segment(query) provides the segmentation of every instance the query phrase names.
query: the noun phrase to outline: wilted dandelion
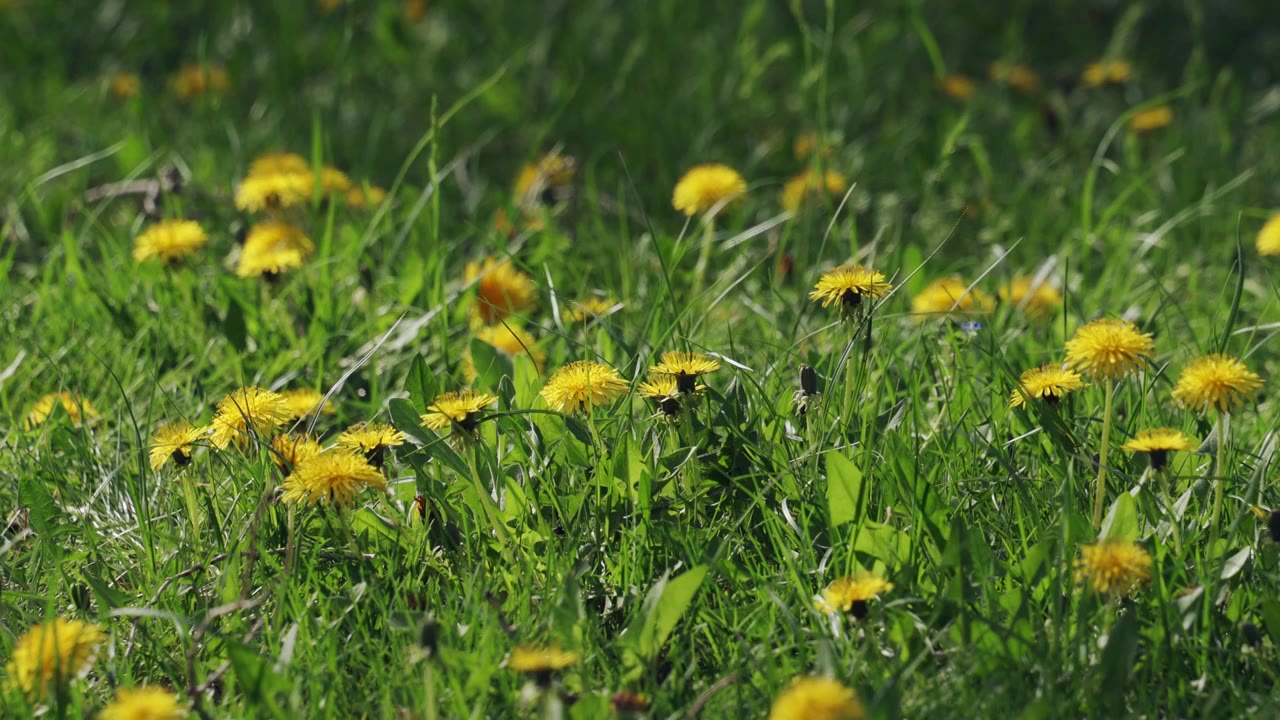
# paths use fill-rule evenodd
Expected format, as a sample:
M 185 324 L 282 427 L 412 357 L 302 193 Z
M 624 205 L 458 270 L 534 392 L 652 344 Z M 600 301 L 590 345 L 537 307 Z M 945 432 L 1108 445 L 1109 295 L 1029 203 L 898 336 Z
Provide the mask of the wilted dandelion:
M 1086 584 L 1099 593 L 1116 596 L 1130 595 L 1150 579 L 1152 562 L 1150 555 L 1143 547 L 1128 541 L 1104 541 L 1099 544 L 1081 547 L 1079 558 L 1075 561 L 1077 583 Z
M 474 431 L 485 409 L 497 401 L 497 397 L 487 393 L 478 393 L 471 390 L 463 390 L 458 392 L 447 392 L 436 397 L 420 420 L 428 428 L 439 431 L 454 426 L 469 433 Z
M 719 361 L 704 354 L 691 352 L 664 352 L 659 363 L 650 368 L 651 373 L 671 376 L 675 379 L 678 390 L 683 394 L 690 394 L 695 392 L 698 378 L 719 369 L 720 365 Z
M 962 74 L 949 74 L 938 79 L 937 83 L 940 90 L 949 98 L 962 102 L 968 102 L 976 94 L 976 87 L 972 79 Z
M 208 239 L 207 235 L 197 222 L 184 220 L 164 220 L 150 226 L 136 238 L 133 256 L 136 262 L 143 262 L 156 257 L 166 264 L 175 262 L 193 254 L 206 245 Z
M 948 277 L 933 281 L 912 299 L 911 312 L 924 320 L 924 316 L 944 316 L 952 314 L 969 314 L 990 312 L 994 308 L 995 300 L 987 293 L 976 287 L 971 288 L 959 277 Z
M 303 418 L 319 410 L 319 414 L 332 415 L 336 413 L 332 400 L 325 400 L 325 395 L 312 388 L 295 388 L 280 392 L 280 396 L 284 407 L 288 415 L 287 422 Z
M 861 573 L 856 575 L 840 578 L 834 581 L 820 594 L 814 598 L 814 605 L 820 612 L 827 613 L 844 612 L 859 620 L 866 616 L 868 602 L 877 599 L 879 595 L 893 589 L 893 585 L 874 573 Z
M 170 460 L 183 467 L 190 462 L 193 446 L 208 434 L 208 427 L 196 427 L 188 421 L 179 421 L 161 426 L 152 437 L 149 452 L 151 469 L 158 471 Z
M 1173 391 L 1173 397 L 1184 407 L 1197 412 L 1206 412 L 1214 407 L 1221 412 L 1227 412 L 1240 405 L 1263 384 L 1261 377 L 1247 368 L 1238 358 L 1224 354 L 1214 354 L 1195 359 L 1184 368 Z
M 242 446 L 247 443 L 250 431 L 261 437 L 267 437 L 272 430 L 290 419 L 289 412 L 282 397 L 276 393 L 262 388 L 250 386 L 238 389 L 230 393 L 219 402 L 211 424 L 212 431 L 210 439 L 215 448 L 224 449 L 234 440 Z
M 1029 276 L 1019 276 L 1002 286 L 997 293 L 1001 301 L 1009 304 L 1020 310 L 1030 319 L 1040 321 L 1048 319 L 1062 306 L 1063 297 L 1060 291 L 1046 281 Z
M 1162 428 L 1139 431 L 1136 436 L 1128 441 L 1122 446 L 1123 450 L 1134 453 L 1142 453 L 1147 455 L 1152 469 L 1158 471 L 1166 465 L 1168 453 L 1175 451 L 1188 451 L 1193 450 L 1197 447 L 1179 430 Z
M 475 314 L 485 324 L 494 324 L 515 313 L 520 312 L 534 305 L 535 286 L 531 278 L 517 269 L 509 260 L 487 257 L 481 262 L 469 262 L 465 269 L 465 280 L 469 283 L 476 280 L 477 291 Z
M 688 216 L 703 215 L 718 206 L 722 207 L 740 198 L 747 190 L 746 180 L 734 169 L 722 164 L 707 164 L 693 167 L 682 176 L 674 188 L 672 202 L 674 209 Z
M 162 688 L 152 687 L 131 688 L 118 688 L 114 700 L 102 709 L 98 716 L 98 720 L 179 720 L 187 716 L 185 704 L 176 694 Z
M 106 638 L 101 628 L 94 624 L 59 617 L 29 629 L 18 638 L 5 669 L 5 681 L 9 687 L 19 689 L 30 697 L 41 698 L 52 694 L 71 680 L 81 677 L 88 672 Z
M 99 414 L 88 401 L 78 395 L 65 391 L 47 394 L 36 401 L 28 411 L 24 419 L 24 429 L 30 430 L 45 423 L 54 410 L 55 406 L 60 406 L 75 427 L 79 427 L 83 424 L 89 424 L 99 419 Z
M 406 435 L 388 423 L 371 422 L 352 425 L 342 432 L 336 440 L 338 446 L 363 453 L 368 461 L 376 467 L 383 466 L 385 452 L 388 448 L 400 446 L 407 441 Z
M 627 391 L 628 385 L 613 368 L 594 361 L 575 361 L 557 370 L 539 393 L 552 409 L 566 413 L 587 411 L 594 407 L 608 402 Z
M 343 449 L 322 452 L 300 461 L 284 481 L 281 500 L 286 503 L 297 503 L 311 505 L 322 503 L 340 507 L 351 505 L 357 493 L 367 487 L 382 491 L 386 489 L 386 483 L 380 470 L 373 466 L 362 456 Z
M 846 264 L 827 271 L 821 276 L 810 295 L 810 299 L 821 303 L 824 308 L 840 303 L 842 317 L 849 318 L 863 306 L 863 299 L 875 300 L 885 296 L 893 288 L 882 273 L 872 268 L 856 264 Z
M 770 709 L 769 720 L 864 720 L 865 711 L 855 692 L 838 681 L 820 677 L 801 677 L 793 680 L 789 686 L 778 695 Z
M 1122 84 L 1128 81 L 1132 72 L 1132 66 L 1127 60 L 1117 59 L 1092 62 L 1086 68 L 1082 77 L 1082 82 L 1085 87 L 1095 87 L 1107 84 Z
M 532 360 L 536 369 L 541 372 L 545 362 L 545 353 L 536 346 L 536 340 L 532 335 L 517 324 L 507 321 L 495 325 L 487 325 L 476 328 L 472 339 L 486 343 L 512 359 L 521 354 Z M 468 383 L 474 382 L 478 376 L 469 342 L 461 357 L 461 369 L 464 377 Z
M 789 179 L 784 185 L 780 201 L 785 210 L 795 213 L 810 202 L 842 197 L 848 189 L 848 182 L 843 175 L 833 170 L 827 170 L 821 173 L 815 169 L 803 172 Z
M 1168 105 L 1160 105 L 1155 107 L 1148 108 L 1137 112 L 1130 117 L 1128 124 L 1131 131 L 1140 134 L 1148 133 L 1169 126 L 1173 120 L 1173 111 Z
M 1009 404 L 1010 408 L 1016 408 L 1023 405 L 1028 399 L 1042 399 L 1052 404 L 1056 404 L 1067 394 L 1075 390 L 1086 387 L 1077 371 L 1065 368 L 1059 364 L 1050 364 L 1024 371 L 1021 376 L 1019 386 L 1012 391 Z
M 1256 240 L 1256 248 L 1259 255 L 1266 256 L 1280 256 L 1280 213 L 1276 213 L 1268 220 L 1259 231 Z
M 299 267 L 315 250 L 315 246 L 299 227 L 280 221 L 266 221 L 252 226 L 249 230 L 240 254 L 236 269 L 236 275 L 242 278 L 263 276 L 274 277 L 285 271 Z
M 221 94 L 227 91 L 230 85 L 228 76 L 224 68 L 216 65 L 192 63 L 182 66 L 174 76 L 172 82 L 174 91 L 182 102 L 190 102 L 206 94 Z

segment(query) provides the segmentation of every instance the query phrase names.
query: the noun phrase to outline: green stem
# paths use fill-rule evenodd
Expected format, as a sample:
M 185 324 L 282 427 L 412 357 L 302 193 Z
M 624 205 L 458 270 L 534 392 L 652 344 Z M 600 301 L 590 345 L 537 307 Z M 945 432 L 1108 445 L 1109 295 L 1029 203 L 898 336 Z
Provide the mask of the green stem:
M 1181 561 L 1182 555 L 1182 546 L 1180 534 L 1179 520 L 1176 515 L 1174 500 L 1171 490 L 1172 480 L 1169 472 L 1167 468 L 1156 472 L 1160 476 L 1165 504 L 1176 554 Z
M 850 428 L 852 425 L 852 410 L 854 398 L 854 387 L 856 383 L 855 371 L 855 365 L 853 358 L 852 344 L 856 342 L 856 338 L 849 341 L 851 346 L 847 348 L 847 354 L 845 368 L 845 383 L 843 403 L 841 410 L 841 417 Z
M 425 716 L 426 720 L 438 720 L 439 717 L 438 712 L 435 688 L 434 673 L 433 667 L 434 657 L 428 657 L 424 662 L 423 678 L 426 696 L 425 701 Z
M 201 527 L 201 523 L 198 504 L 195 492 L 194 480 L 188 473 L 184 473 L 181 482 L 184 500 L 189 517 L 193 532 L 193 540 L 198 544 L 200 541 Z
M 695 276 L 693 286 L 693 298 L 701 292 L 714 243 L 715 230 L 714 219 L 708 218 L 703 221 L 703 238 L 695 270 Z
M 1113 406 L 1115 386 L 1114 381 L 1108 381 L 1105 387 L 1104 410 L 1104 417 L 1099 454 L 1099 464 L 1095 490 L 1095 500 L 1092 521 L 1095 530 L 1100 528 L 1106 493 L 1106 473 L 1109 450 L 1109 442 L 1113 421 Z
M 487 519 L 502 546 L 503 555 L 510 561 L 510 538 L 506 525 L 500 522 L 500 518 L 492 497 L 482 481 L 480 475 L 478 458 L 479 448 L 478 445 L 468 457 L 474 489 L 483 508 Z
M 1209 552 L 1214 554 L 1216 544 L 1219 538 L 1219 522 L 1224 492 L 1223 488 L 1226 478 L 1225 452 L 1226 448 L 1226 413 L 1220 411 L 1217 420 L 1216 432 L 1217 436 L 1216 461 L 1215 468 L 1214 495 L 1210 524 L 1211 530 Z

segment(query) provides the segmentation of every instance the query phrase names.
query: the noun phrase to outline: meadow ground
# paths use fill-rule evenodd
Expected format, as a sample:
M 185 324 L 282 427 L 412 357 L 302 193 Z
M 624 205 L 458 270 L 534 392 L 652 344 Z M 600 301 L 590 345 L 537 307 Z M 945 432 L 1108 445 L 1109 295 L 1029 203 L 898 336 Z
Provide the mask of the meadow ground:
M 0 1 L 0 318 L 0 718 L 511 718 L 1278 717 L 1280 493 L 1275 486 L 1280 264 L 1280 95 L 1265 2 L 1054 2 L 528 2 L 59 3 Z

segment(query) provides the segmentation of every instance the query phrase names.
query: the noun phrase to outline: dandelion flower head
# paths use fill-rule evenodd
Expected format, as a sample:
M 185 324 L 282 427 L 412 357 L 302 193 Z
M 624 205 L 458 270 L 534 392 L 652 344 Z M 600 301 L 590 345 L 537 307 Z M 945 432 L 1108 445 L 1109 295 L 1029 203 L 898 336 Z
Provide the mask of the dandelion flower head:
M 973 98 L 976 91 L 976 87 L 972 79 L 966 75 L 960 74 L 950 74 L 938 79 L 938 85 L 943 94 L 954 100 L 965 102 Z
M 485 325 L 475 329 L 473 339 L 486 343 L 514 360 L 517 355 L 525 354 L 533 363 L 540 373 L 545 363 L 545 353 L 536 346 L 536 339 L 526 330 L 517 324 L 508 321 L 495 325 Z M 469 384 L 473 382 L 479 377 L 469 343 L 461 358 L 461 369 L 464 377 Z
M 508 667 L 518 672 L 537 674 L 560 672 L 581 662 L 581 657 L 578 653 L 564 650 L 558 645 L 553 644 L 545 647 L 519 646 L 513 649 L 508 660 Z
M 1075 370 L 1065 368 L 1059 364 L 1050 364 L 1025 371 L 1021 376 L 1019 386 L 1012 391 L 1009 404 L 1010 408 L 1016 408 L 1023 405 L 1027 400 L 1038 398 L 1054 403 L 1070 392 L 1085 387 L 1081 377 Z
M 1141 134 L 1151 132 L 1169 126 L 1173 121 L 1174 117 L 1172 109 L 1167 105 L 1160 105 L 1139 111 L 1130 117 L 1128 124 L 1131 131 Z
M 99 720 L 179 720 L 188 716 L 184 704 L 175 694 L 162 688 L 152 687 L 121 688 L 117 691 L 114 701 L 105 706 L 98 716 Z
M 190 102 L 208 93 L 219 94 L 224 93 L 229 87 L 229 78 L 224 68 L 214 65 L 191 63 L 181 67 L 174 77 L 173 82 L 174 91 L 182 102 Z
M 688 170 L 675 185 L 672 202 L 674 209 L 690 217 L 704 214 L 716 207 L 726 205 L 736 200 L 746 193 L 747 185 L 743 177 L 734 169 L 722 164 L 706 164 L 696 166 Z
M 337 412 L 331 400 L 326 401 L 324 394 L 312 388 L 295 388 L 281 392 L 280 397 L 289 416 L 286 422 L 306 417 L 319 410 L 319 414 L 332 415 Z
M 31 696 L 44 696 L 59 686 L 88 672 L 106 638 L 100 627 L 93 624 L 59 617 L 31 628 L 18 638 L 5 671 L 7 682 Z
M 781 204 L 784 209 L 794 213 L 810 202 L 843 196 L 848 189 L 847 178 L 834 170 L 828 170 L 820 173 L 815 169 L 800 173 L 787 181 L 784 185 L 781 195 Z
M 481 262 L 469 262 L 465 269 L 465 280 L 469 283 L 475 281 L 477 290 L 475 311 L 479 320 L 485 324 L 494 324 L 513 314 L 532 307 L 535 301 L 535 288 L 532 278 L 519 270 L 509 260 L 487 257 Z
M 30 430 L 45 423 L 53 412 L 55 407 L 60 406 L 71 422 L 73 426 L 78 427 L 86 423 L 91 423 L 99 418 L 99 414 L 85 398 L 70 392 L 62 391 L 61 392 L 46 394 L 34 403 L 27 413 L 24 420 L 24 428 Z
M 141 263 L 155 257 L 165 263 L 171 263 L 192 255 L 206 245 L 209 237 L 197 222 L 185 220 L 164 220 L 150 226 L 136 238 L 133 253 L 134 260 Z
M 420 417 L 422 424 L 433 430 L 441 430 L 455 425 L 468 432 L 474 430 L 484 410 L 497 401 L 497 397 L 491 394 L 469 390 L 449 392 L 437 396 L 427 409 L 427 413 Z
M 963 314 L 990 312 L 994 308 L 995 300 L 985 292 L 975 287 L 971 288 L 959 277 L 948 277 L 933 281 L 912 299 L 912 313 L 918 315 L 938 315 L 943 316 L 954 313 Z
M 1115 380 L 1134 372 L 1149 360 L 1154 350 L 1154 343 L 1151 334 L 1142 333 L 1135 324 L 1121 319 L 1103 318 L 1091 322 L 1079 328 L 1066 344 L 1066 357 L 1068 365 L 1099 378 Z
M 285 222 L 272 220 L 255 224 L 248 231 L 236 268 L 236 275 L 242 278 L 277 275 L 287 270 L 299 267 L 315 250 L 314 244 L 299 227 Z
M 1034 94 L 1039 90 L 1041 82 L 1038 74 L 1026 65 L 996 61 L 989 66 L 989 76 L 992 80 L 1003 83 L 1024 94 Z
M 1280 213 L 1276 213 L 1268 220 L 1259 231 L 1256 240 L 1256 249 L 1260 256 L 1280 256 Z
M 371 185 L 367 187 L 356 186 L 346 191 L 345 200 L 348 207 L 358 210 L 381 205 L 386 200 L 387 194 L 383 188 Z
M 1063 297 L 1060 291 L 1048 282 L 1029 276 L 1019 276 L 1002 286 L 997 293 L 1000 300 L 1013 306 L 1033 320 L 1046 320 L 1062 306 Z
M 1082 80 L 1085 87 L 1095 87 L 1107 84 L 1122 84 L 1128 81 L 1132 73 L 1132 65 L 1128 61 L 1119 59 L 1092 62 L 1088 65 L 1083 74 Z
M 769 714 L 769 720 L 864 720 L 865 711 L 855 692 L 838 681 L 820 677 L 802 677 L 796 679 L 775 699 Z
M 856 575 L 839 578 L 831 583 L 823 592 L 814 599 L 815 608 L 824 613 L 849 612 L 858 617 L 865 615 L 865 603 L 878 598 L 880 594 L 893 590 L 893 585 L 874 573 L 861 573 Z
M 819 279 L 810 295 L 811 300 L 821 303 L 824 308 L 840 303 L 842 309 L 852 309 L 860 306 L 864 298 L 877 299 L 885 296 L 892 288 L 883 274 L 872 268 L 856 264 L 846 264 L 827 271 Z
M 281 433 L 272 438 L 271 447 L 275 464 L 285 470 L 290 471 L 304 461 L 322 453 L 324 449 L 320 443 L 309 435 L 299 434 Z
M 137 96 L 141 91 L 141 80 L 137 74 L 129 72 L 117 72 L 111 79 L 110 84 L 110 88 L 112 95 L 121 100 L 125 100 Z
M 1140 431 L 1123 445 L 1122 449 L 1129 452 L 1147 454 L 1152 468 L 1156 470 L 1163 468 L 1167 461 L 1168 453 L 1176 451 L 1190 451 L 1195 449 L 1196 445 L 1180 431 L 1166 428 L 1159 428 Z
M 702 353 L 690 352 L 663 352 L 659 363 L 650 368 L 650 373 L 670 375 L 676 378 L 677 384 L 681 384 L 682 378 L 695 378 L 716 371 L 721 367 L 719 361 Z M 683 388 L 681 392 L 692 392 Z
M 580 323 L 603 317 L 613 312 L 619 307 L 620 303 L 610 297 L 588 296 L 572 302 L 563 315 L 564 321 L 572 323 Z
M 536 162 L 527 164 L 521 169 L 513 189 L 514 194 L 521 204 L 527 206 L 543 205 L 548 206 L 554 205 L 566 196 L 575 178 L 577 167 L 576 160 L 572 157 L 553 152 L 543 156 Z
M 1152 562 L 1151 557 L 1143 547 L 1128 541 L 1104 541 L 1099 544 L 1081 547 L 1080 557 L 1075 561 L 1077 583 L 1087 584 L 1099 593 L 1114 595 L 1129 595 L 1150 579 Z
M 367 487 L 382 491 L 386 490 L 386 482 L 381 472 L 364 457 L 343 449 L 322 452 L 299 462 L 283 483 L 282 502 L 311 505 L 322 503 L 342 507 L 350 506 L 359 492 Z
M 336 441 L 338 446 L 368 454 L 387 448 L 400 446 L 407 442 L 407 437 L 392 425 L 385 423 L 372 422 L 353 425 L 349 427 L 340 434 Z
M 627 391 L 628 385 L 612 367 L 593 361 L 575 361 L 557 370 L 539 393 L 552 409 L 566 413 L 589 410 L 595 406 L 607 403 Z
M 238 389 L 225 396 L 218 404 L 211 424 L 212 432 L 210 438 L 212 444 L 219 449 L 224 449 L 234 440 L 242 446 L 247 442 L 250 430 L 263 437 L 269 435 L 271 430 L 289 420 L 289 412 L 281 395 L 266 389 L 251 386 Z
M 188 464 L 191 459 L 192 447 L 208 434 L 208 428 L 195 426 L 188 421 L 183 420 L 161 426 L 152 437 L 149 452 L 151 469 L 159 471 L 170 459 L 180 466 Z
M 1245 402 L 1263 384 L 1262 377 L 1249 370 L 1238 358 L 1223 354 L 1213 354 L 1195 359 L 1184 368 L 1173 390 L 1173 398 L 1184 407 L 1199 412 L 1204 412 L 1212 408 L 1225 412 Z

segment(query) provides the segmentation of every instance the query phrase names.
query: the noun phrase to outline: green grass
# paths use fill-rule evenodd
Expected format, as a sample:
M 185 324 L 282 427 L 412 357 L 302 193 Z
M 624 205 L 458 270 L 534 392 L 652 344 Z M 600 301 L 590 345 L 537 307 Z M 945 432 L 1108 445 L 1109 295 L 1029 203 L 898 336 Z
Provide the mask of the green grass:
M 1249 507 L 1280 507 L 1275 466 L 1280 289 L 1275 260 L 1255 253 L 1253 236 L 1280 203 L 1280 130 L 1261 11 L 1248 3 L 1009 3 L 869 2 L 433 3 L 421 22 L 405 23 L 398 2 L 352 2 L 325 16 L 309 3 L 134 3 L 81 8 L 31 1 L 0 9 L 0 106 L 0 510 L 0 659 L 31 626 L 58 615 L 98 622 L 110 639 L 89 673 L 40 701 L 51 717 L 93 717 L 120 686 L 169 686 L 208 718 L 537 717 L 554 714 L 504 662 L 516 644 L 557 642 L 583 656 L 560 680 L 566 718 L 604 718 L 615 690 L 648 694 L 654 718 L 762 716 L 794 676 L 830 674 L 856 690 L 872 717 L 1273 717 L 1280 628 L 1280 553 Z M 388 461 L 389 493 L 367 493 L 349 510 L 281 505 L 271 451 L 198 448 L 191 466 L 150 470 L 149 438 L 161 421 L 208 422 L 220 398 L 242 385 L 330 391 L 337 410 L 314 427 L 326 444 L 355 421 L 392 421 L 414 438 Z M 1153 557 L 1152 581 L 1129 599 L 1107 599 L 1076 583 L 1073 561 L 1100 536 L 1090 523 L 1104 393 L 1098 382 L 1052 406 L 1007 407 L 1022 370 L 1063 359 L 1063 343 L 1088 319 L 1125 316 L 1156 336 L 1155 362 L 1117 387 L 1105 532 L 1139 542 Z M 255 155 L 287 149 L 389 190 L 387 204 L 360 212 L 326 200 L 290 212 L 318 247 L 303 267 L 272 282 L 235 277 L 236 233 L 256 219 L 235 210 L 233 191 Z M 1268 384 L 1230 419 L 1223 468 L 1215 468 L 1216 440 L 1171 460 L 1172 494 L 1185 504 L 1177 553 L 1156 477 L 1118 446 L 1140 429 L 1167 425 L 1207 441 L 1215 420 L 1176 407 L 1169 393 L 1188 360 L 1218 350 L 1242 357 Z M 537 337 L 546 365 L 490 357 L 470 341 L 475 289 L 463 266 L 488 255 L 509 258 L 536 283 L 536 306 L 515 318 Z M 930 281 L 956 274 L 990 295 L 1014 276 L 1040 272 L 1065 294 L 1064 306 L 1038 324 L 1003 302 L 973 330 L 910 315 L 910 302 Z M 174 166 L 184 188 L 159 196 L 159 215 L 200 221 L 210 246 L 181 266 L 134 263 L 132 241 L 149 224 L 136 195 L 88 202 L 85 191 Z M 749 180 L 748 197 L 718 217 L 705 287 L 693 279 L 704 229 L 671 209 L 671 188 L 687 167 L 726 162 Z M 521 166 L 555 147 L 579 161 L 573 196 L 539 230 L 508 235 L 493 229 L 496 212 L 518 215 L 510 187 Z M 665 350 L 711 351 L 725 359 L 687 421 L 665 421 L 633 388 Z M 821 271 L 851 259 L 877 267 L 896 285 L 865 334 L 807 299 Z M 447 443 L 416 423 L 436 394 L 465 386 L 460 359 L 471 348 L 498 404 L 472 443 Z M 551 414 L 537 394 L 553 370 L 582 358 L 617 367 L 633 391 L 586 417 Z M 850 193 L 784 216 L 778 198 L 784 181 L 807 167 L 790 147 L 806 131 L 834 139 L 828 164 L 850 178 Z M 818 614 L 811 601 L 831 580 L 859 569 L 877 570 L 894 584 L 861 621 Z M 227 67 L 230 91 L 181 104 L 167 83 L 181 64 L 203 60 Z M 43 394 L 76 391 L 103 416 L 78 427 L 61 411 L 31 430 L 22 419 Z M 987 63 L 1001 58 L 1034 66 L 1044 87 L 1032 98 L 986 80 Z M 1086 63 L 1107 54 L 1133 60 L 1134 76 L 1124 87 L 1080 88 Z M 571 301 L 596 292 L 620 300 L 621 310 L 585 327 L 563 317 Z M 1138 137 L 1125 124 L 1132 110 L 1161 101 L 1174 107 L 1173 125 Z M 802 418 L 792 405 L 802 363 L 818 369 L 823 401 Z M 978 92 L 965 104 L 936 90 L 939 72 L 971 74 Z M 106 85 L 117 69 L 140 73 L 142 93 L 120 102 Z M 0 717 L 31 717 L 37 707 L 5 685 Z M 1221 541 L 1211 545 L 1210 510 L 1214 483 L 1225 487 Z M 476 488 L 498 492 L 492 515 Z

